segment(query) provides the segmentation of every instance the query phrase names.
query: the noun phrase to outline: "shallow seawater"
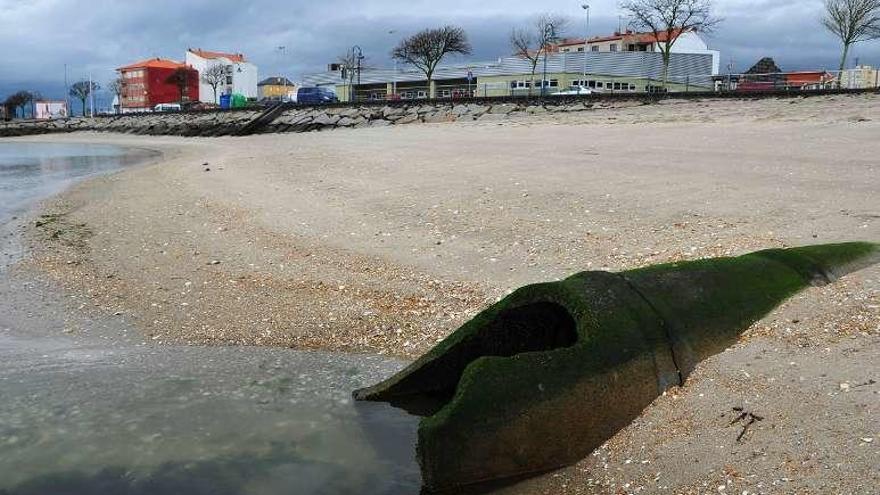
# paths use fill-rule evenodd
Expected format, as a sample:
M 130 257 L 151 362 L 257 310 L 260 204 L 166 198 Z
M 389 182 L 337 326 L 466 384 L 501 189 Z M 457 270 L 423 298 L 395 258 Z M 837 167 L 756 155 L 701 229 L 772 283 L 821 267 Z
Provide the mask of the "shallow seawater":
M 0 269 L 0 495 L 168 494 L 238 494 L 247 495 L 368 493 L 381 494 L 418 493 L 421 478 L 414 457 L 417 419 L 383 404 L 352 402 L 351 390 L 382 380 L 406 364 L 390 358 L 246 347 L 206 347 L 162 346 L 144 343 L 125 316 L 87 317 L 72 309 L 82 304 L 52 288 Z M 89 145 L 29 145 L 0 143 L 0 225 L 37 201 L 82 178 L 143 161 L 150 152 Z
M 421 479 L 412 454 L 416 425 L 414 419 L 385 405 L 353 403 L 349 391 L 397 370 L 399 364 L 378 358 L 251 348 L 164 347 L 80 344 L 66 339 L 45 337 L 35 340 L 0 334 L 0 493 L 19 494 L 63 493 L 68 494 L 112 493 L 117 494 L 209 494 L 354 493 L 370 486 L 370 493 L 416 493 Z
M 13 142 L 0 142 L 0 222 L 5 221 L 13 213 L 26 207 L 34 201 L 55 193 L 79 179 L 136 164 L 154 157 L 158 154 L 148 150 L 133 150 L 110 145 L 61 143 L 32 143 L 15 141 Z

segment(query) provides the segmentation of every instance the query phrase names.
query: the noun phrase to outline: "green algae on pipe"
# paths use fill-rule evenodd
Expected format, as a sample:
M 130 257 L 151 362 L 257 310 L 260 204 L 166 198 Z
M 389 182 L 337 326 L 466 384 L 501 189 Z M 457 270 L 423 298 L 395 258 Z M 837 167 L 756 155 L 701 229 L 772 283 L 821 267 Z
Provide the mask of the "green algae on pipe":
M 738 257 L 666 264 L 618 273 L 583 272 L 562 281 L 524 287 L 477 315 L 413 364 L 386 381 L 354 393 L 357 400 L 385 401 L 421 416 L 417 453 L 427 491 L 446 491 L 466 486 L 541 473 L 579 461 L 629 423 L 669 387 L 681 385 L 698 363 L 734 344 L 743 331 L 791 296 L 810 285 L 820 285 L 880 261 L 880 246 L 872 243 L 847 243 L 762 251 Z

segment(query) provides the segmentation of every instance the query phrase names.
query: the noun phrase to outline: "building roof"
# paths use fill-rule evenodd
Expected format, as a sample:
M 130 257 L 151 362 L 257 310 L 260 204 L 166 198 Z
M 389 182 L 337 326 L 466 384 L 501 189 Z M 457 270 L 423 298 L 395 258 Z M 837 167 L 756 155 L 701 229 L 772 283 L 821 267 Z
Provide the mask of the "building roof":
M 158 68 L 175 69 L 184 66 L 185 64 L 168 59 L 163 59 L 158 57 L 140 61 L 132 64 L 117 68 L 118 71 L 144 68 Z
M 649 32 L 639 32 L 628 31 L 624 32 L 616 32 L 612 35 L 591 37 L 588 41 L 590 43 L 598 43 L 610 41 L 625 40 L 635 43 L 646 43 L 665 42 L 670 38 L 669 33 L 663 31 L 656 34 Z M 584 38 L 577 39 L 565 39 L 556 46 L 562 47 L 569 46 L 584 45 Z M 672 38 L 677 38 L 683 34 L 682 29 L 677 29 L 672 32 Z
M 790 84 L 805 84 L 829 82 L 836 79 L 834 75 L 829 73 L 826 71 L 802 71 L 800 72 L 794 72 L 785 74 L 786 82 Z
M 280 86 L 295 86 L 295 84 L 285 77 L 268 77 L 258 83 L 258 86 L 265 86 L 269 85 Z
M 225 58 L 233 62 L 242 63 L 246 61 L 244 55 L 239 53 L 239 54 L 211 51 L 206 50 L 189 48 L 188 51 L 202 58 L 209 59 Z

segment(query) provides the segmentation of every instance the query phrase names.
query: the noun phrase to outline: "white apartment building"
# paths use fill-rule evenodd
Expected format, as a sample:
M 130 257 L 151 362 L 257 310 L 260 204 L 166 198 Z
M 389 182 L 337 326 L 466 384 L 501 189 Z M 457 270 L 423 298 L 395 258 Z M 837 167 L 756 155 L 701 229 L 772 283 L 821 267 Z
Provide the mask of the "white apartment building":
M 248 98 L 258 98 L 258 71 L 257 66 L 247 61 L 243 54 L 224 53 L 191 48 L 186 51 L 186 63 L 200 72 L 200 86 L 199 91 L 200 101 L 208 103 L 218 103 L 219 96 L 225 94 L 241 94 Z M 208 84 L 201 80 L 201 74 L 212 66 L 218 64 L 226 68 L 226 80 L 217 87 L 217 100 L 215 100 L 214 89 Z

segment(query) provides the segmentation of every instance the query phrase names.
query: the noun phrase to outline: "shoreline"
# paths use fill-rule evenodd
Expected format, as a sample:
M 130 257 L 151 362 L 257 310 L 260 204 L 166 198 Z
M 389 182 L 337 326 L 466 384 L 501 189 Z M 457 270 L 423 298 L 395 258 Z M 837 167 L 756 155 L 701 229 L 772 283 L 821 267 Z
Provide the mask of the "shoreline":
M 734 105 L 691 103 L 554 119 L 536 118 L 505 124 L 438 124 L 217 139 L 153 138 L 94 134 L 59 138 L 174 147 L 180 151 L 157 163 L 82 182 L 46 204 L 46 212 L 62 214 L 49 228 L 31 229 L 26 239 L 35 246 L 34 259 L 22 266 L 87 299 L 92 310 L 127 317 L 154 343 L 275 346 L 390 355 L 411 360 L 515 286 L 564 277 L 585 269 L 617 270 L 671 261 L 738 254 L 764 248 L 854 240 L 880 240 L 880 173 L 870 158 L 880 153 L 880 97 L 854 107 L 834 99 L 766 105 L 746 102 Z M 698 493 L 723 485 L 729 492 L 834 491 L 865 493 L 880 480 L 873 470 L 880 433 L 880 402 L 876 385 L 848 388 L 880 376 L 880 269 L 875 268 L 823 288 L 809 289 L 751 328 L 740 344 L 703 364 L 684 387 L 659 399 L 634 423 L 580 464 L 506 490 L 502 493 L 615 493 L 617 489 Z M 740 442 L 726 415 L 743 406 L 767 419 L 753 426 Z
M 123 163 L 118 169 L 88 174 L 83 176 L 73 177 L 60 182 L 55 190 L 39 197 L 35 197 L 26 204 L 18 206 L 9 212 L 9 218 L 0 218 L 0 244 L 0 251 L 5 257 L 1 268 L 5 269 L 16 264 L 28 255 L 23 245 L 22 233 L 28 231 L 28 225 L 34 222 L 44 210 L 46 204 L 64 195 L 67 191 L 80 183 L 104 176 L 111 176 L 131 167 L 145 166 L 162 162 L 165 158 L 165 154 L 159 149 L 143 146 L 119 146 L 126 151 L 122 158 Z M 28 137 L 7 139 L 3 142 L 23 144 L 35 143 L 80 144 L 96 144 L 93 139 L 87 137 L 82 139 L 78 138 L 61 140 L 41 140 Z

